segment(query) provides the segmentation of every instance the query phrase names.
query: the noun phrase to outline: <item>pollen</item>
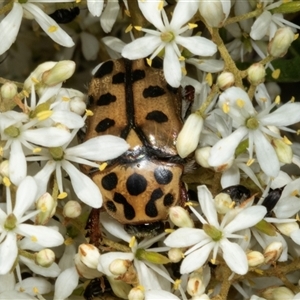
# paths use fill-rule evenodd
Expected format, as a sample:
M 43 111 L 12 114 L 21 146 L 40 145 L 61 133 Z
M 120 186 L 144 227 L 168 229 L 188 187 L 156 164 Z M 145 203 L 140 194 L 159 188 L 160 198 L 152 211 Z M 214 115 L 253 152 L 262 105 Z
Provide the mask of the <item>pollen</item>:
M 298 196 L 299 194 L 299 190 L 296 189 L 292 191 L 291 196 Z
M 66 192 L 63 192 L 59 194 L 57 198 L 61 200 L 62 199 L 66 198 L 68 195 Z
M 281 101 L 281 98 L 278 94 L 275 99 L 275 103 L 278 105 L 279 105 Z
M 250 158 L 247 162 L 246 164 L 248 167 L 252 165 L 254 163 L 255 159 L 254 158 Z
M 294 40 L 298 39 L 299 35 L 298 33 L 294 35 Z
M 159 10 L 162 10 L 164 6 L 164 1 L 160 1 L 158 7 Z
M 186 206 L 191 206 L 195 207 L 199 205 L 195 202 L 189 201 L 184 204 Z
M 70 100 L 70 98 L 66 96 L 63 96 L 62 99 L 62 101 L 67 102 L 71 101 Z
M 36 236 L 31 236 L 31 241 L 33 242 L 37 242 L 38 240 Z
M 74 244 L 73 243 L 73 239 L 70 237 L 68 238 L 64 241 L 64 243 L 66 246 Z
M 240 99 L 237 99 L 236 103 L 239 108 L 242 108 L 246 105 L 245 104 L 244 100 Z
M 230 110 L 229 104 L 226 102 L 222 105 L 222 109 L 224 113 L 228 114 Z
M 283 138 L 283 142 L 288 145 L 292 145 L 292 143 L 285 135 Z
M 181 282 L 181 280 L 180 279 L 176 279 L 174 282 L 174 286 L 173 284 L 174 290 L 178 290 L 180 286 Z
M 54 25 L 53 25 L 49 27 L 48 30 L 49 33 L 53 33 L 57 31 L 58 30 L 58 26 Z
M 32 152 L 35 154 L 36 153 L 40 153 L 42 149 L 39 147 L 35 147 L 37 148 L 34 148 Z
M 142 27 L 140 26 L 134 26 L 134 27 L 137 31 L 141 31 L 142 29 Z M 131 25 L 132 26 L 130 23 L 129 27 Z
M 86 110 L 85 115 L 88 116 L 92 116 L 95 114 L 90 110 Z
M 108 166 L 107 162 L 105 162 L 101 164 L 100 163 L 99 170 L 102 171 L 107 167 L 107 164 Z
M 38 84 L 39 82 L 39 80 L 37 78 L 33 77 L 31 77 L 31 79 L 34 83 Z
M 131 248 L 135 245 L 136 241 L 136 237 L 134 236 L 133 235 L 129 243 L 129 247 Z
M 54 111 L 48 110 L 47 111 L 43 111 L 38 113 L 37 116 L 36 116 L 39 121 L 42 121 L 47 119 L 52 116 L 53 112 Z
M 205 78 L 206 81 L 208 82 L 209 86 L 212 86 L 213 80 L 212 74 L 210 73 L 208 73 Z
M 152 64 L 152 60 L 148 58 L 146 58 L 147 63 L 150 67 Z
M 32 289 L 34 294 L 39 294 L 39 291 L 37 287 L 33 287 L 33 289 Z
M 7 187 L 10 187 L 11 183 L 10 179 L 9 178 L 5 176 L 4 178 L 3 176 L 2 182 L 3 180 L 3 184 Z
M 127 16 L 130 17 L 131 17 L 130 11 L 126 9 L 124 11 Z
M 294 103 L 295 101 L 295 97 L 293 95 L 290 100 L 291 103 Z
M 181 71 L 185 76 L 187 73 L 187 71 L 185 67 L 183 67 L 182 66 Z
M 168 228 L 170 229 L 165 229 L 164 232 L 169 234 L 175 231 L 174 229 Z
M 185 61 L 185 57 L 184 56 L 180 56 L 179 59 L 179 61 Z
M 272 74 L 272 78 L 277 79 L 279 78 L 281 71 L 280 69 L 277 69 L 273 71 Z

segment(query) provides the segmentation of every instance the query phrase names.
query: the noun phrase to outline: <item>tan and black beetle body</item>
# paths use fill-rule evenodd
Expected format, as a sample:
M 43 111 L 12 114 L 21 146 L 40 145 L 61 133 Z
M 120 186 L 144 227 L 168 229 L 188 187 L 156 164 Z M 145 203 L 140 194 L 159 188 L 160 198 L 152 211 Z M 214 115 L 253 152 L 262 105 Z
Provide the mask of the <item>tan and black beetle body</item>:
M 181 180 L 183 169 L 183 161 L 176 153 L 175 142 L 178 134 L 182 127 L 182 121 L 180 116 L 181 96 L 180 91 L 169 86 L 164 78 L 162 69 L 148 66 L 145 60 L 132 61 L 124 59 L 105 61 L 95 74 L 89 86 L 90 109 L 93 111 L 94 115 L 88 119 L 86 139 L 101 135 L 111 134 L 124 138 L 130 146 L 129 150 L 118 158 L 108 163 L 107 167 L 102 171 L 88 170 L 93 180 L 99 187 L 103 196 L 104 206 L 107 212 L 122 224 L 143 226 L 143 224 L 155 224 L 160 221 L 168 218 L 168 207 L 180 204 L 184 199 L 184 193 Z

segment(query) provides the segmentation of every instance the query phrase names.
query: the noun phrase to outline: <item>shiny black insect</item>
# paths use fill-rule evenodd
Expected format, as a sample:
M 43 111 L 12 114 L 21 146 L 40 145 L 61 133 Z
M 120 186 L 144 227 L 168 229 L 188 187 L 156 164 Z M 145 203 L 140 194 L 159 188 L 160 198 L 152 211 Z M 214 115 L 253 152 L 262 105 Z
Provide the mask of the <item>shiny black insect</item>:
M 236 186 L 231 186 L 226 188 L 221 191 L 221 193 L 225 193 L 229 195 L 232 200 L 236 202 L 241 203 L 245 200 L 249 198 L 251 194 L 250 190 L 242 185 L 234 185 Z
M 54 12 L 51 14 L 48 15 L 58 23 L 63 24 L 69 23 L 72 21 L 79 15 L 80 11 L 79 7 L 73 7 L 75 8 L 65 9 L 59 9 Z
M 271 212 L 276 205 L 280 198 L 283 190 L 285 186 L 283 186 L 283 187 L 275 189 L 270 189 L 269 194 L 267 195 L 262 203 L 262 205 L 266 207 L 267 209 L 267 216 L 270 216 L 271 214 Z
M 111 288 L 109 283 L 107 279 L 103 277 L 102 278 L 98 278 L 92 279 L 86 288 L 83 295 L 86 300 L 92 300 L 96 297 L 99 297 L 104 295 L 105 293 L 110 292 L 111 292 Z

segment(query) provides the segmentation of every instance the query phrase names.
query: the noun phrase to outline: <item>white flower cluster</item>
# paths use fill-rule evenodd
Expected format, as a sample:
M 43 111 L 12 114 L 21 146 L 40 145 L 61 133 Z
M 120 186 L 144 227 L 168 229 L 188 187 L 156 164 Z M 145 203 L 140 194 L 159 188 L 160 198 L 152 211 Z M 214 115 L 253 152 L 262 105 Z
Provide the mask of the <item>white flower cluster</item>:
M 247 299 L 300 299 L 300 237 L 299 221 L 300 203 L 300 179 L 291 172 L 300 167 L 300 145 L 288 139 L 298 131 L 287 126 L 300 123 L 300 103 L 293 99 L 281 105 L 278 85 L 266 82 L 266 72 L 271 70 L 274 80 L 281 74 L 272 61 L 284 56 L 297 36 L 296 31 L 300 27 L 285 19 L 283 13 L 298 12 L 298 3 L 282 1 L 179 0 L 175 1 L 149 0 L 114 1 L 94 0 L 81 1 L 69 0 L 18 0 L 0 4 L 0 55 L 4 54 L 3 65 L 25 45 L 19 40 L 35 31 L 37 36 L 46 34 L 56 43 L 54 56 L 61 59 L 40 63 L 23 83 L 19 83 L 0 78 L 0 299 L 90 299 L 107 295 L 113 299 L 145 300 L 164 299 L 194 300 L 207 299 Z M 119 222 L 100 209 L 102 205 L 102 196 L 99 188 L 83 170 L 83 165 L 102 170 L 108 161 L 117 158 L 128 150 L 129 146 L 125 140 L 117 136 L 105 135 L 86 140 L 77 138 L 85 131 L 85 121 L 94 113 L 86 109 L 87 97 L 76 89 L 63 87 L 63 83 L 75 74 L 76 63 L 68 58 L 77 56 L 75 46 L 81 45 L 83 57 L 87 60 L 94 60 L 100 53 L 99 34 L 113 32 L 103 38 L 102 42 L 111 58 L 146 59 L 150 67 L 157 56 L 163 60 L 163 72 L 168 84 L 174 88 L 182 87 L 184 125 L 177 138 L 176 147 L 180 159 L 186 161 L 186 172 L 192 179 L 190 187 L 196 191 L 197 198 L 169 209 L 168 227 L 163 233 L 142 238 L 131 236 Z M 238 70 L 237 60 L 248 63 L 246 70 Z M 127 26 L 131 41 L 119 32 Z M 89 243 L 94 234 L 98 240 L 95 245 Z M 63 52 L 59 46 L 72 48 L 69 52 Z M 100 22 L 102 30 L 95 29 L 95 24 Z M 30 28 L 24 19 L 33 20 Z M 100 219 L 93 219 L 93 211 Z M 38 32 L 37 23 L 43 31 Z

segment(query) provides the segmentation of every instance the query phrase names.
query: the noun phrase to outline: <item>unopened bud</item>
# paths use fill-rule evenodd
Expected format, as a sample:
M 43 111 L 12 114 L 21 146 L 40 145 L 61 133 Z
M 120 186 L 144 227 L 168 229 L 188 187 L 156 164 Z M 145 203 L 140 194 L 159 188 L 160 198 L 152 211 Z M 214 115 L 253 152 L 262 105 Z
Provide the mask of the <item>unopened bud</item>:
M 144 288 L 140 286 L 136 287 L 135 287 L 131 289 L 128 295 L 128 300 L 144 300 L 145 296 L 144 292 Z
M 40 210 L 40 212 L 36 215 L 35 222 L 37 224 L 43 225 L 47 223 L 51 217 L 55 214 L 57 205 L 57 203 L 49 193 L 45 193 L 37 200 L 36 204 L 36 208 Z
M 199 9 L 200 13 L 205 20 L 209 26 L 213 27 L 218 28 L 222 26 L 224 21 L 226 20 L 228 13 L 224 12 L 224 3 L 222 3 L 222 0 L 206 1 L 208 0 L 200 0 L 199 5 Z
M 199 142 L 200 136 L 203 126 L 203 118 L 199 115 L 195 113 L 192 113 L 187 119 L 182 129 L 179 134 L 177 139 L 176 146 L 178 153 L 182 158 L 186 157 L 196 149 Z
M 82 210 L 81 207 L 80 203 L 78 201 L 70 200 L 64 206 L 63 210 L 63 214 L 65 217 L 72 218 L 78 218 L 76 217 L 80 216 Z
M 297 222 L 295 220 L 294 222 L 282 223 L 277 223 L 276 226 L 279 231 L 283 234 L 289 237 L 290 237 L 291 233 L 299 229 L 299 226 Z
M 224 90 L 234 85 L 235 81 L 235 79 L 233 73 L 229 72 L 223 72 L 218 76 L 217 80 L 217 84 L 219 88 L 219 89 Z
M 193 228 L 194 227 L 194 223 L 189 214 L 187 210 L 179 206 L 174 206 L 169 209 L 169 216 L 171 220 L 176 226 L 181 227 Z
M 190 296 L 200 296 L 204 293 L 205 289 L 205 284 L 204 286 L 202 279 L 204 278 L 201 276 L 193 274 L 189 279 L 187 285 L 187 291 Z
M 248 75 L 248 79 L 251 84 L 257 85 L 265 81 L 266 72 L 265 69 L 263 65 L 259 63 L 255 63 L 250 66 L 247 71 Z
M 95 268 L 91 268 L 87 266 L 83 261 L 82 263 L 82 257 L 78 252 L 74 257 L 74 261 L 76 269 L 80 276 L 83 277 L 87 279 L 92 279 L 98 277 L 99 277 L 103 274 L 100 272 Z
M 85 95 L 82 93 L 76 90 L 74 90 L 73 94 L 75 94 L 71 97 L 70 106 L 70 110 L 75 113 L 79 115 L 83 115 L 85 112 L 86 108 Z
M 8 177 L 9 179 L 9 161 L 7 160 L 5 160 L 1 162 L 0 165 L 0 175 L 3 177 Z
M 268 300 L 293 300 L 294 298 L 294 294 L 291 290 L 287 288 L 282 286 L 283 287 L 273 287 L 267 288 L 264 292 L 263 290 L 262 296 Z
M 219 193 L 214 199 L 215 208 L 219 214 L 225 214 L 231 209 L 234 207 L 234 204 L 230 196 L 226 193 Z
M 184 255 L 181 249 L 179 248 L 171 248 L 168 252 L 168 256 L 171 262 L 176 263 L 182 260 L 184 256 Z
M 293 153 L 291 146 L 288 144 L 282 139 L 272 139 L 272 145 L 273 145 L 276 152 L 278 158 L 280 162 L 286 164 L 290 164 L 292 163 Z
M 293 32 L 291 28 L 289 27 L 283 27 L 278 29 L 277 30 L 275 34 L 275 35 L 268 45 L 268 51 L 271 56 L 276 57 L 281 57 L 285 55 L 292 42 L 293 42 L 295 37 Z
M 60 61 L 56 63 L 54 67 L 49 70 L 45 71 L 42 75 L 42 79 L 43 83 L 49 86 L 53 86 L 62 82 L 66 80 L 71 77 L 74 73 L 76 64 L 72 61 L 68 60 L 63 60 L 65 61 Z
M 251 251 L 247 253 L 247 259 L 249 267 L 255 267 L 260 265 L 263 264 L 265 259 L 263 254 L 257 251 Z
M 121 275 L 126 273 L 128 269 L 132 264 L 133 263 L 129 260 L 119 259 L 117 259 L 113 261 L 112 262 L 109 266 L 109 269 L 112 274 L 117 275 Z
M 265 263 L 266 264 L 270 264 L 276 262 L 282 253 L 283 249 L 283 246 L 281 242 L 273 242 L 267 246 L 264 251 Z
M 88 267 L 93 269 L 97 269 L 98 263 L 100 256 L 99 250 L 94 245 L 90 244 L 81 244 L 78 249 L 78 253 L 81 261 Z
M 1 87 L 1 91 L 0 89 L 1 94 L 1 98 L 4 100 L 8 100 L 13 98 L 18 92 L 17 85 L 11 82 L 5 82 Z
M 211 147 L 207 146 L 207 147 L 198 148 L 195 152 L 195 159 L 197 163 L 201 166 L 205 168 L 209 168 L 210 166 L 208 162 L 208 157 L 209 159 Z
M 40 265 L 38 266 L 46 267 L 46 268 L 51 266 L 55 259 L 55 255 L 53 251 L 50 249 L 43 249 L 36 254 L 35 259 L 36 264 Z

